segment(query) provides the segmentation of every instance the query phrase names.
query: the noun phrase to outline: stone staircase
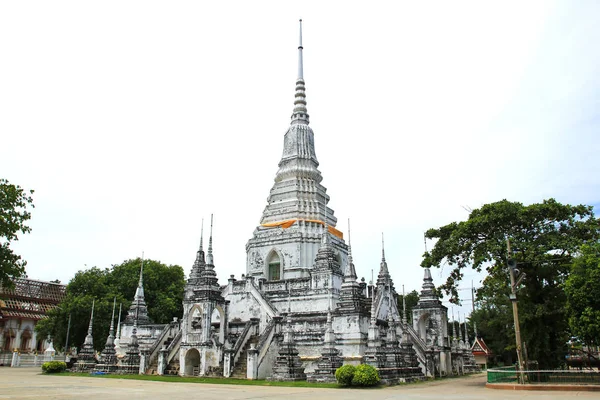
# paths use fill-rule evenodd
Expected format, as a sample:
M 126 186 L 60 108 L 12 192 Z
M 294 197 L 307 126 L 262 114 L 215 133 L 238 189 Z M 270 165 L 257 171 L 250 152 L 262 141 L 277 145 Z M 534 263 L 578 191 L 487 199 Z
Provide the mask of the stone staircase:
M 157 358 L 153 358 L 152 362 L 148 366 L 146 369 L 146 374 L 149 375 L 157 375 L 158 364 L 158 360 Z M 163 341 L 162 345 L 166 346 L 164 347 L 169 347 L 174 338 L 172 337 L 168 337 Z M 177 365 L 179 362 L 177 358 L 177 360 Z M 167 374 L 166 371 L 165 374 Z
M 179 359 L 177 356 L 171 363 L 169 363 L 165 370 L 164 375 L 179 375 L 180 368 Z
M 251 346 L 251 344 L 257 345 L 259 340 L 259 335 L 252 335 L 247 341 L 245 346 L 241 352 L 238 360 L 234 367 L 232 372 L 231 377 L 237 379 L 247 379 L 247 353 Z

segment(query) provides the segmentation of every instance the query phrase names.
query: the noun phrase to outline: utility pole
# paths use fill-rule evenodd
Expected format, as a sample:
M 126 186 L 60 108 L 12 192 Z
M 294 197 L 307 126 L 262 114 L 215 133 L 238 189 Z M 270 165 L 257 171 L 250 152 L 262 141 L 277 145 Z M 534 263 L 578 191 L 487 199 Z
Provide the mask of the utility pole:
M 69 316 L 67 329 L 65 347 L 65 361 L 67 361 L 68 351 L 68 346 L 70 329 L 71 321 L 71 314 L 70 312 Z
M 508 264 L 511 283 L 511 293 L 509 297 L 511 301 L 513 308 L 514 325 L 517 351 L 518 365 L 517 370 L 522 372 L 524 369 L 522 353 L 522 346 L 518 313 L 518 304 L 516 293 L 516 288 L 524 277 L 524 274 L 518 271 L 516 262 L 512 257 L 510 244 L 510 240 L 507 238 L 507 251 L 508 255 L 507 266 Z M 522 380 L 523 376 L 521 374 L 521 383 L 525 383 Z

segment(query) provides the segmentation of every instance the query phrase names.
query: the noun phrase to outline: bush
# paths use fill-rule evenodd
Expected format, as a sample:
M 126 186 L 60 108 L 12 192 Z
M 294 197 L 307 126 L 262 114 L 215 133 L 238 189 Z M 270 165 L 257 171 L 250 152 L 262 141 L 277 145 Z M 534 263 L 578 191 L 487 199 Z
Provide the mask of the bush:
M 360 364 L 355 370 L 354 376 L 352 380 L 352 385 L 359 386 L 375 386 L 380 382 L 380 378 L 377 369 L 372 366 L 365 364 Z
M 56 373 L 63 372 L 66 370 L 67 366 L 65 362 L 57 361 L 49 361 L 51 362 L 46 362 L 42 364 L 42 371 L 45 373 Z
M 352 365 L 343 365 L 336 370 L 335 375 L 336 379 L 340 385 L 347 386 L 351 385 L 355 372 L 356 368 Z

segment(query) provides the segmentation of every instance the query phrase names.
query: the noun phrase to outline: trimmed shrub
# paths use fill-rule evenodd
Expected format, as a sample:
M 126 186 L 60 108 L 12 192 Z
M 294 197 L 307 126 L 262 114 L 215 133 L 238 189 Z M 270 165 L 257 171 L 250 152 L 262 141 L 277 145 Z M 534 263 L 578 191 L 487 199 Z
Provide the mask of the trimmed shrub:
M 42 364 L 42 371 L 45 373 L 56 373 L 63 372 L 66 370 L 67 366 L 65 362 L 57 361 L 49 361 L 51 362 L 46 362 Z
M 380 378 L 378 372 L 376 368 L 370 365 L 362 364 L 356 367 L 352 381 L 352 385 L 359 386 L 374 386 L 380 383 Z
M 340 385 L 347 386 L 351 385 L 355 373 L 356 367 L 352 365 L 343 365 L 336 370 L 335 375 L 337 381 Z

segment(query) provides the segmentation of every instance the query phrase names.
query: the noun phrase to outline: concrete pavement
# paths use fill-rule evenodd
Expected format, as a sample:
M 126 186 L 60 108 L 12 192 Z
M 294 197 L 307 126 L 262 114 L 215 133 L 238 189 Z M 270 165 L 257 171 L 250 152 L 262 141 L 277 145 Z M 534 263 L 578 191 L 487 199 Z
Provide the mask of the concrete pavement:
M 368 390 L 354 389 L 333 389 L 222 385 L 190 383 L 179 383 L 110 379 L 95 377 L 81 377 L 42 375 L 39 368 L 13 368 L 1 367 L 0 372 L 0 399 L 60 399 L 123 400 L 146 399 L 185 400 L 197 399 L 210 400 L 279 399 L 304 400 L 320 400 L 336 398 L 347 400 L 390 400 L 394 399 L 437 400 L 512 399 L 522 398 L 533 399 L 561 399 L 575 397 L 583 399 L 598 399 L 598 392 L 503 391 L 485 388 L 485 374 L 430 382 Z

